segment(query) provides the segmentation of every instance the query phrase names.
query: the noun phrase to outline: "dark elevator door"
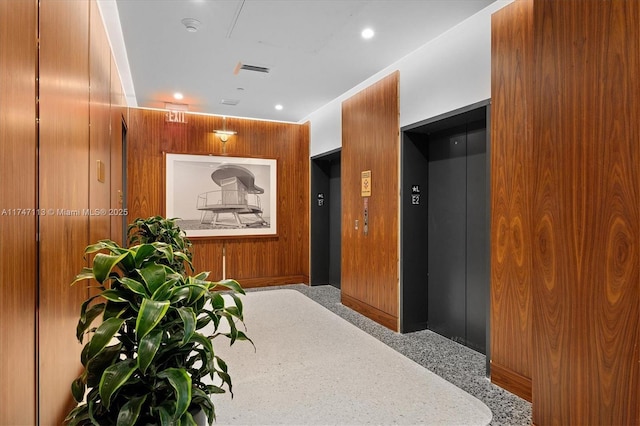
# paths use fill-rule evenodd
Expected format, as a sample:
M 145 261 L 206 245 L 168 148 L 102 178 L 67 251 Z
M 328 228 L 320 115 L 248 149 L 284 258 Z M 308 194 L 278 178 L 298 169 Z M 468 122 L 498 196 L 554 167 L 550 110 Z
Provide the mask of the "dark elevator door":
M 487 276 L 486 183 L 486 130 L 484 125 L 465 125 L 430 135 L 429 139 L 428 206 L 428 328 L 436 332 L 484 353 L 486 337 L 485 329 Z
M 311 285 L 322 285 L 329 284 L 340 289 L 341 275 L 341 170 L 340 151 L 311 158 L 311 191 L 312 195 L 311 206 Z
M 457 341 L 464 342 L 465 338 L 466 247 L 466 133 L 446 134 L 429 138 L 428 205 L 428 266 L 429 276 L 428 299 L 428 328 Z

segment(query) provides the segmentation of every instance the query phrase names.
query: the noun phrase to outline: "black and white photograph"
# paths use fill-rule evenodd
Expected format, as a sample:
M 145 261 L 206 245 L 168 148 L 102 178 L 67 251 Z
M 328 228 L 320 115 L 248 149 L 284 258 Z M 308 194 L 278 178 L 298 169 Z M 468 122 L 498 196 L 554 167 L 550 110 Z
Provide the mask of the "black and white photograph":
M 166 217 L 178 218 L 177 223 L 186 233 L 188 237 L 222 237 L 276 235 L 276 159 L 270 159 L 222 156 L 179 154 L 165 154 L 166 198 Z

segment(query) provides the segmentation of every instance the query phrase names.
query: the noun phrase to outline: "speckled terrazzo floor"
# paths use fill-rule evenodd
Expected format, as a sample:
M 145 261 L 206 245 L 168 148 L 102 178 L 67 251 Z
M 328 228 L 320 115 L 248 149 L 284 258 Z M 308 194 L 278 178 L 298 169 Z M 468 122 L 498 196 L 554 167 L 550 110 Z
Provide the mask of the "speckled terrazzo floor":
M 485 356 L 428 330 L 402 334 L 393 332 L 345 306 L 340 303 L 340 290 L 331 286 L 309 286 L 301 284 L 283 286 L 251 289 L 246 291 L 266 291 L 285 288 L 296 290 L 320 304 L 392 348 L 485 403 L 491 409 L 493 416 L 490 425 L 531 425 L 531 405 L 526 401 L 490 383 L 485 374 Z
M 458 425 L 485 426 L 493 419 L 490 409 L 478 399 L 420 365 L 298 291 L 291 289 L 278 289 L 269 291 L 250 292 L 243 298 L 246 330 L 255 345 L 216 345 L 216 355 L 227 361 L 233 380 L 234 398 L 219 396 L 214 398 L 217 414 L 216 425 L 353 426 L 375 425 L 424 426 Z M 205 335 L 214 332 L 212 326 L 202 331 Z

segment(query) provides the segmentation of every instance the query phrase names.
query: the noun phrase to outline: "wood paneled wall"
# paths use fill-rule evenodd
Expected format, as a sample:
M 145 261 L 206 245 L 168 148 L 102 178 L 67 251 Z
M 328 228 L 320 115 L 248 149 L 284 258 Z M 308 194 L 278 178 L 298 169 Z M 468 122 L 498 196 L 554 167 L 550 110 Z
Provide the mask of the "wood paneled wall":
M 89 97 L 89 116 L 90 130 L 89 141 L 90 145 L 89 154 L 89 207 L 92 213 L 89 217 L 89 241 L 93 242 L 110 237 L 111 231 L 111 219 L 116 215 L 110 216 L 109 212 L 111 205 L 111 184 L 110 180 L 111 172 L 111 97 L 112 87 L 111 83 L 112 59 L 108 38 L 102 23 L 102 19 L 96 2 L 90 2 L 89 77 L 90 88 Z M 98 163 L 101 163 L 102 173 L 101 180 L 98 175 Z
M 89 293 L 84 285 L 70 287 L 70 281 L 85 266 L 83 251 L 89 240 L 89 217 L 78 213 L 89 206 L 89 3 L 69 1 L 42 1 L 40 9 L 40 108 L 39 175 L 39 205 L 48 213 L 39 217 L 40 237 L 39 254 L 40 258 L 39 279 L 39 407 L 41 424 L 58 424 L 72 406 L 72 400 L 69 396 L 69 386 L 80 370 L 79 359 L 81 348 L 74 335 L 80 306 Z
M 532 181 L 532 122 L 529 111 L 531 98 L 532 82 L 531 60 L 533 51 L 532 34 L 533 2 L 529 0 L 520 0 L 500 10 L 492 16 L 492 51 L 491 180 L 491 378 L 493 382 L 530 401 L 531 397 L 531 357 L 532 343 L 531 282 L 533 274 L 532 257 L 531 199 Z
M 398 237 L 399 215 L 399 177 L 398 173 L 399 151 L 399 73 L 395 72 L 342 103 L 342 142 L 341 165 L 342 195 L 342 243 L 341 284 L 342 302 L 394 331 L 398 331 L 399 305 Z M 368 199 L 368 235 L 364 235 L 364 200 L 361 194 L 361 172 L 371 170 L 371 195 Z M 359 223 L 356 230 L 355 221 Z
M 124 246 L 123 229 L 125 229 L 126 217 L 119 214 L 121 210 L 125 206 L 124 202 L 125 191 L 123 177 L 123 167 L 126 168 L 124 155 L 123 138 L 122 132 L 123 124 L 126 124 L 126 117 L 128 110 L 126 107 L 126 101 L 118 70 L 112 57 L 111 64 L 110 118 L 110 149 L 111 153 L 110 160 L 110 182 L 111 188 L 110 203 L 111 209 L 118 213 L 111 215 L 111 239 Z
M 226 155 L 272 158 L 277 160 L 277 186 L 278 210 L 277 237 L 226 239 L 193 239 L 194 265 L 197 271 L 211 271 L 211 279 L 222 279 L 222 250 L 226 248 L 226 277 L 236 279 L 245 287 L 266 286 L 293 283 L 309 283 L 309 124 L 303 125 L 242 119 L 227 117 L 226 128 L 238 131 L 226 144 Z M 138 109 L 129 109 L 128 153 L 128 185 L 129 223 L 136 218 L 164 214 L 164 162 L 163 153 L 179 153 L 223 155 L 222 142 L 212 133 L 213 129 L 222 128 L 222 117 L 193 114 L 187 114 L 187 124 L 166 123 L 164 111 Z
M 2 328 L 0 335 L 0 424 L 61 424 L 73 403 L 69 386 L 80 370 L 80 346 L 74 337 L 80 305 L 89 293 L 85 286 L 70 287 L 70 282 L 85 264 L 82 252 L 91 239 L 109 238 L 111 225 L 108 214 L 87 214 L 88 209 L 108 209 L 110 204 L 110 121 L 113 113 L 121 120 L 124 101 L 118 78 L 112 82 L 111 69 L 115 69 L 98 9 L 94 1 L 34 1 L 0 0 L 0 66 L 2 78 L 0 85 L 0 157 L 2 180 L 0 187 L 0 211 L 7 211 L 0 218 L 0 294 L 4 303 L 0 313 Z M 96 169 L 97 159 L 105 164 L 105 182 L 98 182 Z M 118 110 L 111 108 L 117 98 Z
M 37 282 L 36 233 L 37 215 L 31 210 L 36 207 L 37 188 L 36 177 L 36 113 L 37 31 L 37 1 L 24 1 L 0 0 L 0 170 L 2 174 L 0 181 L 0 300 L 2 304 L 0 311 L 0 425 L 36 424 L 36 289 Z
M 640 71 L 640 3 L 621 0 L 602 2 L 536 0 L 518 1 L 494 15 L 493 32 L 493 146 L 502 150 L 494 155 L 492 254 L 492 358 L 511 378 L 530 373 L 533 402 L 534 424 L 640 424 L 640 182 L 640 84 L 637 77 Z M 526 346 L 517 329 L 523 323 L 531 334 L 530 353 L 513 354 L 514 343 Z M 513 210 L 508 207 L 514 204 L 526 206 Z M 516 35 L 523 30 L 530 34 Z
M 533 369 L 534 423 L 539 424 L 637 424 L 640 419 L 640 236 L 640 85 L 640 2 L 623 0 L 601 2 L 536 0 L 534 10 L 534 77 L 533 116 L 534 168 L 533 215 L 534 223 L 533 256 L 536 273 L 533 277 Z

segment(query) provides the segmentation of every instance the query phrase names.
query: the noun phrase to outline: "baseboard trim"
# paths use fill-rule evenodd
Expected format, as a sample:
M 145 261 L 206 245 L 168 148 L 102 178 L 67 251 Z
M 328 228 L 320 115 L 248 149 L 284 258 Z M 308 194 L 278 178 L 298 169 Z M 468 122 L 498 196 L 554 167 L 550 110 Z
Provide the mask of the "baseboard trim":
M 491 375 L 491 382 L 500 387 L 532 403 L 532 384 L 531 379 L 521 375 L 501 365 L 491 361 L 491 365 L 490 369 Z
M 251 278 L 234 278 L 240 283 L 243 288 L 249 288 L 266 287 L 283 285 L 290 284 L 308 284 L 309 281 L 308 276 L 302 275 L 294 275 L 290 276 L 265 277 Z
M 374 307 L 352 297 L 347 295 L 342 292 L 341 299 L 342 304 L 356 311 L 378 323 L 396 332 L 398 331 L 398 318 L 393 316 Z

